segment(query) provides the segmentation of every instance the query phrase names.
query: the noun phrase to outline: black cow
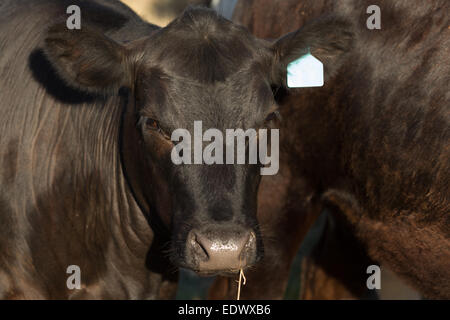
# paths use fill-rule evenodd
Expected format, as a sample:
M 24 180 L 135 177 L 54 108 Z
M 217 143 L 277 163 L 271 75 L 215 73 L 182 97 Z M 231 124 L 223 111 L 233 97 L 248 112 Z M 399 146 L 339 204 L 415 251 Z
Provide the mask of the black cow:
M 263 179 L 260 188 L 270 195 L 271 207 L 267 208 L 267 199 L 261 199 L 263 211 L 258 212 L 259 221 L 275 215 L 286 218 L 270 219 L 269 233 L 280 236 L 270 245 L 277 251 L 278 263 L 274 264 L 275 257 L 262 262 L 252 275 L 242 293 L 243 298 L 279 298 L 283 296 L 290 264 L 311 222 L 326 207 L 330 213 L 323 238 L 303 265 L 302 298 L 361 298 L 365 295 L 368 266 L 376 261 L 388 267 L 428 298 L 450 298 L 450 58 L 450 3 L 444 0 L 426 1 L 311 1 L 288 0 L 284 1 L 255 0 L 238 2 L 233 20 L 248 27 L 254 35 L 263 38 L 274 38 L 303 26 L 325 14 L 339 15 L 352 22 L 354 30 L 354 46 L 337 75 L 322 88 L 279 90 L 277 98 L 283 119 L 281 131 L 280 175 L 276 184 L 268 177 Z M 381 8 L 381 30 L 367 28 L 367 8 L 374 3 Z M 230 291 L 219 291 L 227 281 L 222 279 L 213 287 L 224 296 L 234 297 L 235 287 L 230 281 Z M 299 222 L 296 233 L 292 225 Z
M 143 22 L 130 9 L 116 1 L 34 0 L 0 2 L 0 109 L 0 296 L 4 298 L 140 298 L 173 297 L 178 266 L 209 274 L 231 274 L 254 265 L 263 255 L 263 247 L 256 216 L 256 201 L 261 165 L 174 165 L 170 156 L 174 145 L 170 138 L 171 132 L 178 128 L 192 129 L 194 121 L 201 120 L 204 128 L 265 128 L 276 124 L 276 103 L 271 88 L 281 86 L 285 65 L 313 45 L 323 48 L 331 71 L 338 66 L 351 41 L 345 22 L 332 18 L 315 22 L 305 32 L 287 36 L 274 44 L 254 38 L 248 31 L 206 9 L 189 9 L 167 27 L 161 29 Z M 82 14 L 81 30 L 69 30 L 66 26 L 66 7 L 78 4 Z M 68 290 L 66 270 L 72 264 L 81 268 L 81 290 Z

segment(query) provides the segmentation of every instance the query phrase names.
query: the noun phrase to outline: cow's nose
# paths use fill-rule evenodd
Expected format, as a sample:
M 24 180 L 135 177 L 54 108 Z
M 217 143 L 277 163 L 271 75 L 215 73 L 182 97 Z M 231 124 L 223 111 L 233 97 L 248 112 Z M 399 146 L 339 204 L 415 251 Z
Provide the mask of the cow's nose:
M 240 269 L 251 265 L 255 262 L 256 252 L 256 237 L 254 231 L 248 231 L 230 234 L 218 232 L 203 232 L 192 230 L 188 237 L 187 248 L 197 267 L 196 270 L 202 273 L 227 272 L 236 272 Z

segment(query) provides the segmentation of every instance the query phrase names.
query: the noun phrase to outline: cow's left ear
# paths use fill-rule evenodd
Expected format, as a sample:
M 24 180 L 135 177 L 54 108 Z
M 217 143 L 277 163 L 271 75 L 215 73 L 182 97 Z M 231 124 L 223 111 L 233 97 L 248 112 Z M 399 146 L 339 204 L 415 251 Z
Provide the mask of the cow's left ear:
M 278 39 L 272 46 L 274 56 L 272 62 L 272 81 L 275 86 L 286 86 L 287 72 L 288 65 L 292 62 L 309 54 L 315 57 L 323 64 L 324 76 L 325 81 L 334 75 L 345 59 L 347 53 L 352 49 L 353 39 L 352 25 L 345 20 L 334 17 L 322 17 L 307 24 L 299 30 L 290 33 Z
M 103 34 L 96 30 L 88 27 L 84 27 L 79 30 L 68 30 L 65 24 L 57 24 L 50 28 L 45 39 L 44 51 L 51 63 L 58 73 L 69 85 L 74 86 L 85 91 L 96 93 L 115 93 L 121 86 L 131 86 L 133 82 L 133 60 L 129 51 L 123 46 L 117 43 Z

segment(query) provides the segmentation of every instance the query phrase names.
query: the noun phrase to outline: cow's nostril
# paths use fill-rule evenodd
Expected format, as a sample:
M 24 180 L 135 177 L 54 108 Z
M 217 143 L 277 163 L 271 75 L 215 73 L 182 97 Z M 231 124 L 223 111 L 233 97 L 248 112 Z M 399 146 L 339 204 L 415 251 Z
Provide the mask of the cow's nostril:
M 192 230 L 188 238 L 187 249 L 186 255 L 190 259 L 195 266 L 195 269 L 201 272 L 230 271 L 237 271 L 254 263 L 256 255 L 256 236 L 253 231 L 237 232 L 224 232 L 216 231 L 202 232 Z
M 197 240 L 197 236 L 195 232 L 191 232 L 189 237 L 188 240 L 188 246 L 191 250 L 192 251 L 192 255 L 198 260 L 205 260 L 209 259 L 209 256 L 207 251 L 201 243 Z

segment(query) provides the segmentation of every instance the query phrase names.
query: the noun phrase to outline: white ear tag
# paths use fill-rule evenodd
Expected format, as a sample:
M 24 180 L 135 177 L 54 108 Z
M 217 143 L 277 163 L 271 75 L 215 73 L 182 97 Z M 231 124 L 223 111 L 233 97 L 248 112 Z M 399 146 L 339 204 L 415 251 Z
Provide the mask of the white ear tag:
M 308 87 L 320 87 L 324 85 L 324 80 L 323 63 L 316 58 L 310 53 L 307 53 L 298 59 L 293 61 L 288 64 L 287 69 L 287 86 L 291 88 Z

